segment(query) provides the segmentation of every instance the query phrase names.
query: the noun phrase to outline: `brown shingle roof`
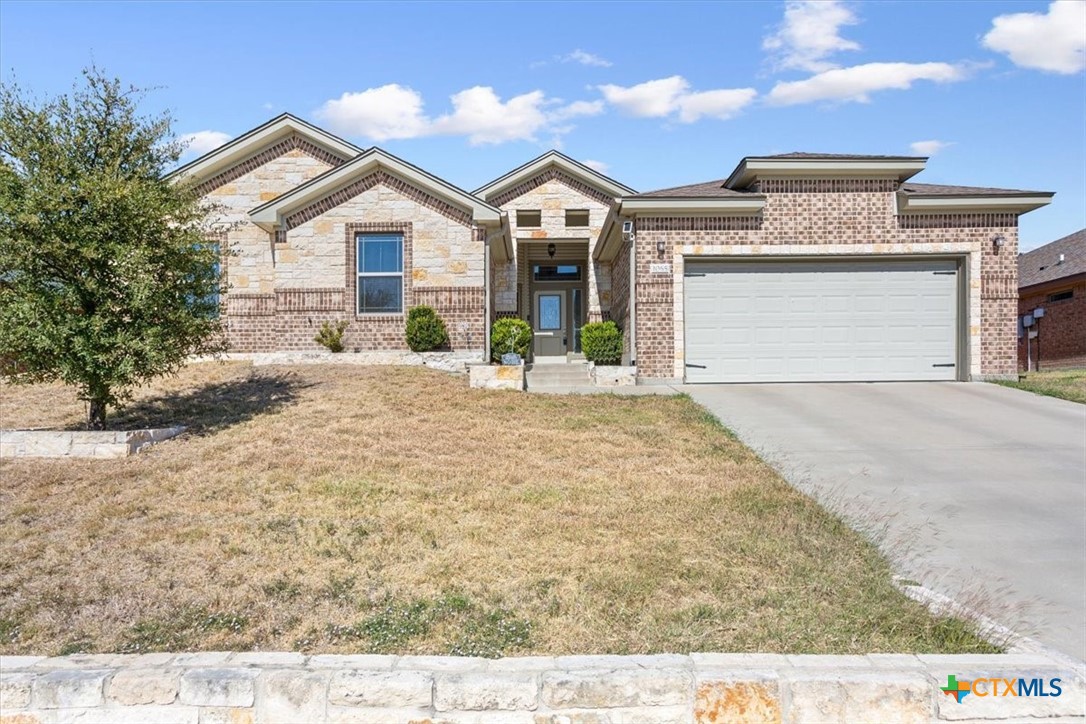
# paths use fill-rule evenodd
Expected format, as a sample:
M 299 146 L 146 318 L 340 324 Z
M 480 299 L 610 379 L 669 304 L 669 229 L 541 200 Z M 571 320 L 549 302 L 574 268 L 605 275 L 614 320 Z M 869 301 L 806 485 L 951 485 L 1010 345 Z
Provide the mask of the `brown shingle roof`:
M 908 194 L 943 196 L 1005 196 L 1028 195 L 1049 195 L 1049 192 L 983 187 L 959 186 L 935 184 L 927 184 L 906 182 L 901 185 L 901 190 Z
M 1086 228 L 1028 252 L 1018 256 L 1019 288 L 1027 287 L 1076 275 L 1086 273 Z M 1061 253 L 1065 258 L 1061 264 L 1059 260 Z
M 625 198 L 709 198 L 726 197 L 749 196 L 749 192 L 736 191 L 724 187 L 725 179 L 711 181 L 656 190 L 632 196 Z

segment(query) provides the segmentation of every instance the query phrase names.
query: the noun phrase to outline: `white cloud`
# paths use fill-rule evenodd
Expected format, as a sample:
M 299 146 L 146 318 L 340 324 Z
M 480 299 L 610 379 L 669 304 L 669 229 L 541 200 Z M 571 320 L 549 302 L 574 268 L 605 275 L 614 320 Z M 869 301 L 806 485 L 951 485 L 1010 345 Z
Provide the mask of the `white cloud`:
M 1007 55 L 1014 64 L 1022 67 L 1064 74 L 1074 74 L 1086 68 L 1086 3 L 1081 0 L 1057 0 L 1049 5 L 1047 13 L 1017 13 L 997 16 L 993 21 L 993 27 L 982 39 L 983 46 Z
M 205 130 L 196 132 L 184 134 L 179 137 L 179 141 L 186 146 L 182 154 L 183 157 L 196 156 L 201 156 L 220 147 L 232 139 L 231 135 L 220 131 Z
M 563 62 L 575 62 L 582 65 L 600 67 L 612 67 L 613 63 L 601 57 L 580 49 L 576 49 L 568 54 L 559 58 Z
M 421 95 L 412 89 L 394 83 L 356 93 L 346 92 L 338 99 L 326 101 L 314 114 L 317 119 L 326 123 L 332 131 L 346 135 L 362 136 L 379 141 L 417 137 L 425 134 L 428 122 L 423 112 L 423 100 Z
M 607 174 L 610 167 L 608 163 L 596 160 L 586 159 L 581 161 L 582 164 L 602 174 Z
M 704 116 L 724 120 L 731 118 L 753 101 L 757 93 L 753 88 L 725 89 L 686 94 L 679 97 L 678 102 L 680 121 L 687 123 L 695 122 Z
M 687 91 L 689 84 L 682 76 L 672 76 L 667 78 L 649 81 L 628 87 L 609 84 L 599 86 L 599 89 L 609 104 L 630 115 L 641 117 L 664 117 L 673 112 L 678 106 L 678 98 Z
M 922 156 L 933 156 L 953 144 L 952 142 L 947 142 L 932 139 L 930 140 L 917 141 L 910 144 L 910 149 L 914 154 Z
M 533 140 L 536 133 L 547 124 L 547 117 L 543 109 L 546 100 L 543 91 L 534 91 L 514 97 L 503 103 L 491 87 L 477 86 L 454 94 L 451 98 L 454 109 L 453 113 L 444 115 L 434 120 L 430 129 L 431 133 L 441 135 L 466 135 L 472 145 L 495 144 L 517 140 Z
M 548 117 L 550 121 L 556 122 L 580 116 L 593 116 L 601 114 L 604 110 L 604 102 L 601 100 L 593 101 L 576 101 L 549 112 Z
M 346 92 L 339 98 L 326 102 L 313 114 L 335 132 L 351 136 L 362 136 L 378 141 L 440 135 L 458 135 L 467 137 L 471 145 L 494 144 L 520 140 L 534 140 L 540 131 L 554 134 L 556 145 L 561 143 L 560 137 L 572 130 L 573 126 L 561 123 L 573 118 L 597 115 L 605 110 L 603 101 L 575 101 L 564 105 L 559 99 L 549 98 L 539 89 L 503 101 L 491 87 L 477 86 L 451 95 L 452 110 L 435 118 L 425 114 L 423 96 L 412 89 L 395 83 L 358 92 Z
M 965 67 L 941 62 L 915 63 L 900 63 L 871 63 L 826 71 L 800 81 L 778 82 L 768 94 L 768 103 L 775 105 L 791 105 L 821 101 L 854 102 L 870 102 L 869 93 L 890 89 L 908 89 L 915 81 L 924 80 L 942 83 L 963 80 L 968 74 Z
M 772 53 L 775 66 L 779 69 L 797 69 L 815 72 L 820 72 L 838 67 L 825 58 L 840 51 L 861 49 L 859 44 L 841 37 L 839 33 L 842 26 L 856 24 L 858 20 L 850 9 L 836 0 L 794 0 L 786 3 L 784 19 L 774 35 L 764 37 L 762 47 Z
M 676 113 L 680 122 L 691 123 L 705 117 L 724 119 L 732 117 L 751 102 L 757 94 L 752 88 L 734 89 L 722 89 L 690 93 L 688 81 L 680 75 L 666 78 L 649 81 L 629 87 L 613 85 L 601 85 L 599 89 L 608 103 L 629 115 L 655 118 L 666 117 Z

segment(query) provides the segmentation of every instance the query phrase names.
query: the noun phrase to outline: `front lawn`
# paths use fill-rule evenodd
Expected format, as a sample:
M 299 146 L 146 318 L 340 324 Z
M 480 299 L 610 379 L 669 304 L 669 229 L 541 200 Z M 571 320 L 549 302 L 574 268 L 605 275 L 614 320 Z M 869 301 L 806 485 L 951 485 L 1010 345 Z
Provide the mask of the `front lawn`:
M 1040 394 L 1086 404 L 1086 369 L 1072 369 L 1068 370 L 1043 371 L 1026 373 L 1020 376 L 1019 381 L 1000 381 L 999 384 Z
M 794 489 L 688 398 L 546 396 L 468 389 L 464 378 L 417 368 L 309 367 L 255 369 L 243 363 L 204 363 L 145 391 L 113 424 L 130 426 L 181 423 L 192 426 L 187 434 L 128 460 L 4 460 L 0 470 L 0 653 L 139 652 L 152 650 L 239 649 L 499 655 L 710 651 L 816 653 L 992 651 L 960 621 L 937 619 L 893 588 L 888 564 L 869 543 Z M 78 426 L 84 409 L 64 387 L 0 388 L 2 426 Z

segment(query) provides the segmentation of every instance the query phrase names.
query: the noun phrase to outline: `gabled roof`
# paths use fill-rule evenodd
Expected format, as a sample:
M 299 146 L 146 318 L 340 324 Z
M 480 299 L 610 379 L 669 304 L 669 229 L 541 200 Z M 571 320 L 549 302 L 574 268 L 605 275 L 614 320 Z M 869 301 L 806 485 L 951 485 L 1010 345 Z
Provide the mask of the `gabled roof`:
M 284 113 L 232 140 L 170 173 L 167 178 L 188 178 L 198 181 L 212 176 L 232 166 L 265 148 L 292 135 L 297 134 L 322 149 L 346 161 L 362 153 L 363 149 L 288 113 Z
M 473 194 L 483 199 L 489 199 L 530 179 L 551 166 L 557 167 L 574 177 L 610 196 L 616 197 L 635 193 L 634 190 L 555 150 L 551 150 L 474 191 Z
M 720 198 L 750 196 L 752 192 L 735 190 L 724 187 L 725 179 L 666 188 L 625 197 L 625 199 L 664 198 Z
M 1086 273 L 1086 228 L 1021 255 L 1018 258 L 1019 288 L 1031 286 Z M 1063 262 L 1059 261 L 1062 254 Z
M 255 208 L 249 212 L 250 220 L 267 231 L 276 231 L 285 216 L 327 196 L 356 179 L 369 174 L 380 167 L 445 201 L 470 213 L 476 223 L 491 225 L 501 225 L 501 211 L 463 190 L 377 147 L 373 147 L 344 164 L 332 169 L 262 205 Z
M 901 182 L 924 170 L 927 157 L 907 156 L 880 156 L 870 155 L 793 152 L 785 154 L 766 156 L 749 156 L 742 159 L 725 183 L 728 188 L 741 189 L 748 187 L 758 178 L 765 175 L 798 177 L 815 175 L 823 177 L 876 178 L 895 178 Z

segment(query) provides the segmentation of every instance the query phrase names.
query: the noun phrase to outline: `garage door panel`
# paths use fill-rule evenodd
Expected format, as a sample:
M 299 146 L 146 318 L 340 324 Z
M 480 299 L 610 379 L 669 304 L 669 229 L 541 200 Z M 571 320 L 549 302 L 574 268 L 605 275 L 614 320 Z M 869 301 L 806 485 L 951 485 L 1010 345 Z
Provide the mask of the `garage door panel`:
M 957 368 L 942 366 L 955 361 L 957 344 L 957 266 L 953 260 L 917 261 L 780 262 L 752 263 L 687 261 L 685 284 L 685 325 L 687 380 L 693 382 L 770 381 L 930 380 L 955 379 Z

